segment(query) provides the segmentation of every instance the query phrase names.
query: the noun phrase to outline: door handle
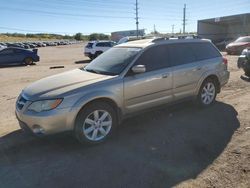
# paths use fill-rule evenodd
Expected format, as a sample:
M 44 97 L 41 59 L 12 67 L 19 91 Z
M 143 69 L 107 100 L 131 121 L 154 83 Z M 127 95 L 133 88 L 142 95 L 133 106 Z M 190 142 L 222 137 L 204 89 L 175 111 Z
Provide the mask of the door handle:
M 168 78 L 170 76 L 168 75 L 170 74 L 166 73 L 162 75 L 162 78 Z
M 196 67 L 196 68 L 192 70 L 194 71 L 198 71 L 202 69 L 202 67 Z

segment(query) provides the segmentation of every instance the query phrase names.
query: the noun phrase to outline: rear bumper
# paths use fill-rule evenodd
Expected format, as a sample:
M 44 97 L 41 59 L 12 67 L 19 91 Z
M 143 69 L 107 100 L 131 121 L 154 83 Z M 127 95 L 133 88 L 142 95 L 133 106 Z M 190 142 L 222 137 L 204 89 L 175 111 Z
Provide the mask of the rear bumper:
M 220 83 L 221 87 L 222 87 L 228 83 L 230 76 L 230 72 L 228 71 L 224 71 L 220 76 Z
M 35 62 L 39 62 L 40 61 L 40 57 L 39 56 L 35 56 L 34 58 L 33 56 L 33 61 Z

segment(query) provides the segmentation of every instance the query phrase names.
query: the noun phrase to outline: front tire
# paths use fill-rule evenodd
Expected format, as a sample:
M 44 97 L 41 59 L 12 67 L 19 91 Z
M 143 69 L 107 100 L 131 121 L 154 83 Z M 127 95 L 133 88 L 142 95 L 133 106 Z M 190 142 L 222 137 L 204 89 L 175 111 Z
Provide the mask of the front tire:
M 88 105 L 81 110 L 78 115 L 76 120 L 75 129 L 75 135 L 78 141 L 82 143 L 95 144 L 96 144 L 100 143 L 104 141 L 112 135 L 117 125 L 117 118 L 116 113 L 113 107 L 107 103 L 103 102 L 95 102 Z
M 205 80 L 201 86 L 199 93 L 197 97 L 197 101 L 200 106 L 205 107 L 209 106 L 213 104 L 216 98 L 217 94 L 217 83 L 212 79 L 209 78 Z

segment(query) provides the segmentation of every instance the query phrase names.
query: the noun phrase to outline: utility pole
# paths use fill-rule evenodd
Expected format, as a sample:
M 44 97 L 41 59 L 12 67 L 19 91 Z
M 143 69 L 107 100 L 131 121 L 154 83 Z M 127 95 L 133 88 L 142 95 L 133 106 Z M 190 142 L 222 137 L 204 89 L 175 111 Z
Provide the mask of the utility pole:
M 154 34 L 156 34 L 156 27 L 154 23 Z
M 183 34 L 185 34 L 186 20 L 186 4 L 184 4 L 183 15 Z
M 138 0 L 136 0 L 136 10 L 135 8 L 136 12 L 136 19 L 135 17 L 136 21 L 136 27 L 137 39 L 139 36 L 139 24 L 138 11 Z
M 174 34 L 174 31 L 175 25 L 172 25 L 172 34 Z

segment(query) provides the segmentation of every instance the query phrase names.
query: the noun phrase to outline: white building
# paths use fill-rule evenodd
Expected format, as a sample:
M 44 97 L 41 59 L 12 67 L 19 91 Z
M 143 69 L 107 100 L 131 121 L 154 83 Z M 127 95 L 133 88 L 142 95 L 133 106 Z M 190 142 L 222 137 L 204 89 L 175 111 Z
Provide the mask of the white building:
M 137 30 L 127 30 L 125 31 L 120 31 L 112 32 L 111 35 L 111 40 L 115 41 L 119 41 L 121 38 L 129 36 L 137 36 Z M 138 32 L 138 36 L 143 36 L 145 35 L 145 31 L 144 29 L 140 29 Z
M 246 13 L 248 14 L 235 15 L 223 17 L 213 18 L 209 19 L 201 20 L 198 21 L 198 28 L 197 32 L 199 36 L 210 39 L 214 41 L 229 39 L 234 39 L 239 37 L 242 36 L 250 35 L 250 13 Z

